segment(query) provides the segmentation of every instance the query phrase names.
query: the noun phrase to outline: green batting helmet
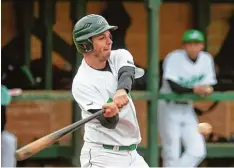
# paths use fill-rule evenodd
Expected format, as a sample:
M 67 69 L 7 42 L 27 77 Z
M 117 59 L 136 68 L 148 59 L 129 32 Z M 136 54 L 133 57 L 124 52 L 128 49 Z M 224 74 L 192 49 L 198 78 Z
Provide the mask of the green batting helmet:
M 203 33 L 197 30 L 192 29 L 187 31 L 183 34 L 182 41 L 186 43 L 187 42 L 204 42 L 204 35 L 202 34 Z
M 100 34 L 108 30 L 115 30 L 119 27 L 115 26 L 110 26 L 104 17 L 94 14 L 90 14 L 80 19 L 75 25 L 73 29 L 73 40 L 76 46 L 77 50 L 81 53 L 87 53 L 93 50 L 93 46 L 91 38 L 92 37 L 96 35 Z

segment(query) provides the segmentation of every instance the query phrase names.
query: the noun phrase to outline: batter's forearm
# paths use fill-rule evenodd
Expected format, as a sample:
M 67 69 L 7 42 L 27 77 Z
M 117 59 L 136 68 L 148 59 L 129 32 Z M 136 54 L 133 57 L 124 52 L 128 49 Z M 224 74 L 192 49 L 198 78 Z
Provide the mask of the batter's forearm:
M 174 82 L 170 80 L 168 80 L 168 82 L 170 86 L 170 88 L 171 88 L 173 92 L 180 94 L 185 93 L 193 93 L 193 89 L 191 88 L 187 88 L 180 85 L 175 82 Z
M 99 120 L 102 126 L 107 128 L 110 129 L 115 129 L 119 121 L 119 115 L 117 114 L 116 116 L 107 118 L 103 115 L 100 116 Z
M 110 129 L 114 129 L 117 125 L 119 121 L 119 115 L 115 115 L 117 116 L 106 118 L 103 114 L 98 118 L 97 118 L 100 122 L 103 127 Z M 94 113 L 102 109 L 91 109 L 87 111 L 90 111 L 88 112 Z
M 132 84 L 134 83 L 134 78 L 135 80 L 134 76 L 135 72 L 135 68 L 130 66 L 125 66 L 121 68 L 120 69 L 118 73 L 118 86 L 117 90 L 121 89 L 125 89 L 128 92 L 130 92 L 132 88 Z

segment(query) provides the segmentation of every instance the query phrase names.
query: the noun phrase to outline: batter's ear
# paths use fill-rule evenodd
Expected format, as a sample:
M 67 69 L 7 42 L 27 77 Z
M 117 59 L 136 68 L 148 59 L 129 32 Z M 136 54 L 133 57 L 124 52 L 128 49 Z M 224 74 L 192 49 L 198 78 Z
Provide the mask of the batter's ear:
M 86 40 L 79 42 L 76 44 L 77 48 L 80 53 L 87 53 L 92 51 L 93 49 L 93 44 L 91 40 L 89 39 L 87 40 Z

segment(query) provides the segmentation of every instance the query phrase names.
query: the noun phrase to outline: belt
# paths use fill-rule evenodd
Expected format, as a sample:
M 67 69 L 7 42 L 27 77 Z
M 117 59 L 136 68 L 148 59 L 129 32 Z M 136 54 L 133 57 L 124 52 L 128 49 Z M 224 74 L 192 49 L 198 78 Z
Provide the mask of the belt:
M 129 146 L 117 146 L 107 145 L 103 145 L 104 149 L 109 149 L 117 151 L 124 150 L 134 150 L 138 147 L 137 146 L 136 144 L 133 144 Z
M 175 104 L 180 104 L 187 105 L 188 103 L 189 102 L 184 102 L 174 101 Z
M 186 102 L 180 101 L 174 101 L 166 100 L 167 103 L 171 103 L 178 104 L 186 105 L 190 103 Z

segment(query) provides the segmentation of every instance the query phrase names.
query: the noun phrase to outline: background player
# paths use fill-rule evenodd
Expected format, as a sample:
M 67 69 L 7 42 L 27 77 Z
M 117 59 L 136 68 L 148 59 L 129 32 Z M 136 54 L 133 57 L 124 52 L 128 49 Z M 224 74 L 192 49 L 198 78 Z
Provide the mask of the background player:
M 17 140 L 16 136 L 5 129 L 5 126 L 7 122 L 7 113 L 6 115 L 7 109 L 7 105 L 10 104 L 12 97 L 13 96 L 17 96 L 23 93 L 21 89 L 14 88 L 16 89 L 8 89 L 5 85 L 1 85 L 1 167 L 15 167 L 16 165 L 15 150 L 16 152 L 17 146 Z
M 202 135 L 198 132 L 197 125 L 198 124 L 196 115 L 193 109 L 193 105 L 191 101 L 182 102 L 180 101 L 170 101 L 160 100 L 159 105 L 158 116 L 159 130 L 163 151 L 162 149 L 162 154 L 164 166 L 190 167 L 199 165 L 206 155 L 206 151 L 205 142 Z M 213 90 L 211 85 L 216 85 L 216 77 L 214 67 L 213 57 L 209 53 L 202 51 L 204 48 L 204 36 L 199 30 L 189 30 L 184 33 L 182 40 L 183 42 L 183 49 L 175 50 L 168 54 L 163 63 L 163 77 L 162 86 L 160 90 L 161 93 L 167 93 L 174 92 L 179 94 L 182 93 L 193 93 L 205 96 L 210 95 Z M 185 149 L 184 153 L 181 156 L 181 141 Z
M 143 74 L 140 75 L 135 73 L 136 71 L 132 55 L 125 49 L 111 50 L 112 44 L 112 39 L 110 31 L 118 28 L 115 26 L 110 26 L 102 16 L 92 14 L 86 16 L 78 21 L 75 26 L 73 32 L 74 41 L 79 52 L 83 53 L 84 58 L 73 81 L 72 90 L 72 94 L 82 110 L 82 117 L 85 118 L 103 108 L 106 109 L 102 116 L 96 120 L 91 121 L 85 125 L 84 144 L 82 148 L 80 160 L 81 162 L 81 167 L 138 167 L 143 168 L 148 166 L 142 157 L 137 153 L 136 149 L 141 140 L 140 130 L 138 124 L 135 108 L 133 102 L 129 93 L 130 93 L 135 76 L 141 77 Z

